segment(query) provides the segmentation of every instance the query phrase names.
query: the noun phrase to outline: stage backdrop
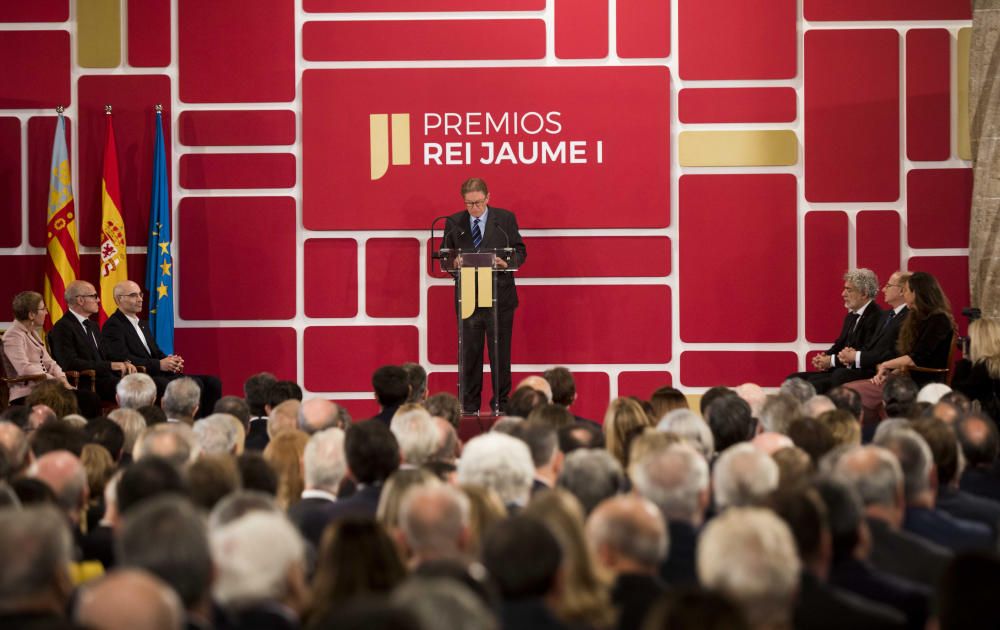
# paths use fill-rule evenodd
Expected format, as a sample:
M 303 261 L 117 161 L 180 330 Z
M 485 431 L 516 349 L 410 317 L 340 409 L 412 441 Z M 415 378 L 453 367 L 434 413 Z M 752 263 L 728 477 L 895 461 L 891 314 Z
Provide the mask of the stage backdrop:
M 309 392 L 345 402 L 357 417 L 373 412 L 369 377 L 378 364 L 418 361 L 429 369 L 431 390 L 455 390 L 455 328 L 450 279 L 432 269 L 428 228 L 435 217 L 461 210 L 460 182 L 471 175 L 487 179 L 493 204 L 516 212 L 530 255 L 521 271 L 513 347 L 514 378 L 562 363 L 577 373 L 580 415 L 600 417 L 610 396 L 648 393 L 669 382 L 687 391 L 751 380 L 772 387 L 836 335 L 843 317 L 840 276 L 847 267 L 869 266 L 884 280 L 897 267 L 930 271 L 940 278 L 957 310 L 968 303 L 967 256 L 971 179 L 966 116 L 969 0 L 243 0 L 34 0 L 0 3 L 0 321 L 16 291 L 42 288 L 48 172 L 57 105 L 66 105 L 84 278 L 97 279 L 104 104 L 113 105 L 131 278 L 144 281 L 156 104 L 163 104 L 171 191 L 177 347 L 192 372 L 219 372 L 227 393 L 238 393 L 244 378 L 260 369 L 300 381 Z

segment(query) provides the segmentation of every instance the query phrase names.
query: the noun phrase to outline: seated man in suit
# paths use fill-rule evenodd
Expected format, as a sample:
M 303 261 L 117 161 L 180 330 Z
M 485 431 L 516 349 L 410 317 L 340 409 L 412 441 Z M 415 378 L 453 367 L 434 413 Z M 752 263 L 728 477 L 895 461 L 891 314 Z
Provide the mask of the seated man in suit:
M 834 368 L 831 377 L 835 386 L 856 380 L 875 377 L 878 364 L 898 356 L 896 345 L 901 325 L 909 312 L 903 297 L 903 288 L 911 275 L 907 272 L 896 271 L 890 277 L 882 289 L 885 301 L 891 307 L 882 313 L 877 328 L 866 349 L 857 348 L 849 346 L 842 349 L 837 356 L 838 367 Z
M 100 328 L 89 317 L 98 312 L 100 303 L 99 294 L 91 283 L 81 280 L 75 280 L 66 288 L 65 295 L 68 312 L 56 322 L 48 334 L 48 339 L 52 356 L 63 370 L 83 371 L 95 370 L 96 391 L 102 400 L 114 403 L 117 383 L 123 375 L 136 372 L 135 366 L 127 361 L 107 361 L 101 353 L 99 346 Z
M 832 346 L 824 352 L 813 357 L 812 365 L 817 371 L 809 371 L 792 374 L 788 378 L 798 377 L 810 382 L 816 389 L 817 394 L 823 394 L 838 383 L 834 382 L 833 376 L 836 368 L 843 367 L 839 355 L 844 348 L 867 349 L 878 328 L 882 311 L 874 301 L 878 288 L 878 281 L 873 271 L 863 268 L 845 272 L 842 294 L 845 307 L 848 311 L 840 334 Z
M 108 359 L 114 361 L 127 361 L 145 367 L 149 375 L 153 377 L 161 397 L 168 381 L 181 376 L 185 360 L 178 355 L 166 355 L 157 345 L 145 321 L 141 321 L 138 316 L 142 309 L 144 295 L 139 286 L 133 281 L 122 281 L 114 287 L 113 294 L 118 309 L 105 321 L 101 334 L 100 351 Z M 210 414 L 221 395 L 221 383 L 218 377 L 210 375 L 187 375 L 197 381 L 201 389 L 200 415 Z

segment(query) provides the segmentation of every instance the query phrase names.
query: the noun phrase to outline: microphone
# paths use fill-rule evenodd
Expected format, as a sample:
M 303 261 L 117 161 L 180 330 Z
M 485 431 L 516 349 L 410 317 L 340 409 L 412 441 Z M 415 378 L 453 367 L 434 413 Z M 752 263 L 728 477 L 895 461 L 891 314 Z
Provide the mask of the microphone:
M 509 253 L 515 251 L 510 246 L 510 242 L 508 233 L 496 222 L 494 222 L 494 226 L 505 236 L 506 245 L 503 251 L 508 254 L 504 259 L 509 263 L 510 261 L 510 257 Z
M 441 219 L 445 220 L 445 227 L 441 239 L 443 244 L 449 234 L 448 227 L 449 223 L 454 224 L 454 222 L 450 216 L 437 216 L 432 222 L 430 230 L 430 239 L 431 245 L 433 245 L 434 235 L 434 227 Z M 441 247 L 439 250 L 432 253 L 432 259 L 441 259 L 442 257 L 441 249 L 446 251 L 450 248 Z M 465 233 L 461 231 L 456 238 L 460 237 Z

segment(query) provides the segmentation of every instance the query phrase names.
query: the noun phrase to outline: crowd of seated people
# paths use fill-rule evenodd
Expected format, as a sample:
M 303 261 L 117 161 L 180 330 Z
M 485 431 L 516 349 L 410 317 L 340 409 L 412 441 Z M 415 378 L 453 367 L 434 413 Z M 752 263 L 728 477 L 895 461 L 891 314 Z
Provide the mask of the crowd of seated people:
M 427 391 L 427 373 L 417 364 L 382 366 L 371 376 L 378 414 L 354 420 L 342 405 L 305 395 L 300 385 L 261 372 L 245 380 L 242 396 L 225 396 L 203 410 L 202 379 L 172 376 L 161 392 L 151 374 L 138 372 L 115 378 L 116 408 L 107 415 L 81 416 L 78 400 L 57 376 L 35 384 L 25 401 L 0 415 L 0 628 L 332 628 L 657 630 L 667 628 L 993 628 L 1000 620 L 989 598 L 1000 586 L 1000 439 L 992 412 L 1000 358 L 996 323 L 988 317 L 972 325 L 969 356 L 955 368 L 953 388 L 875 366 L 879 396 L 874 421 L 864 423 L 866 399 L 852 379 L 817 384 L 796 374 L 771 393 L 752 383 L 709 389 L 692 408 L 686 395 L 668 385 L 649 393 L 649 400 L 623 396 L 610 401 L 600 422 L 574 414 L 577 395 L 571 370 L 559 366 L 522 382 L 511 397 L 511 412 L 466 441 L 459 436 L 460 406 L 452 394 Z M 910 299 L 911 311 L 937 317 L 921 299 Z M 923 340 L 919 325 L 906 335 Z

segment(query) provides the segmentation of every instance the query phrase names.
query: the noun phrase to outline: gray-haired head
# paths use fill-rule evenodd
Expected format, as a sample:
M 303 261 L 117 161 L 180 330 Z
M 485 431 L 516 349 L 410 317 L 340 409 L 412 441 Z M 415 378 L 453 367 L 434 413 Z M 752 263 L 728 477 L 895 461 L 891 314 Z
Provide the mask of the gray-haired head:
M 345 435 L 344 431 L 338 428 L 330 428 L 314 434 L 309 440 L 305 448 L 303 457 L 304 467 L 305 485 L 307 489 L 317 489 L 336 494 L 346 473 L 346 462 L 344 446 Z
M 886 449 L 875 445 L 867 445 L 849 448 L 838 460 L 832 472 L 835 477 L 845 482 L 853 488 L 863 506 L 877 505 L 889 507 L 897 507 L 903 492 L 903 475 L 897 459 L 893 453 Z
M 471 589 L 451 578 L 417 576 L 408 579 L 392 592 L 392 601 L 411 611 L 417 618 L 422 628 L 433 628 L 437 630 L 499 630 L 499 622 L 480 597 L 473 593 Z
M 495 491 L 506 505 L 516 504 L 523 505 L 528 501 L 535 470 L 529 449 L 524 442 L 509 435 L 495 432 L 491 432 L 473 438 L 465 446 L 457 467 L 458 480 L 460 484 L 480 485 Z
M 711 457 L 715 451 L 714 437 L 709 426 L 700 415 L 689 409 L 676 409 L 666 413 L 656 426 L 657 431 L 673 433 L 678 436 L 681 440 L 690 444 L 706 459 Z
M 51 506 L 33 506 L 22 510 L 10 509 L 0 510 L 0 556 L 3 560 L 3 568 L 0 572 L 0 610 L 16 610 L 24 601 L 47 595 L 54 595 L 63 601 L 67 600 L 72 586 L 68 572 L 69 565 L 72 561 L 72 539 L 64 516 Z
M 253 512 L 257 511 L 280 514 L 281 510 L 276 504 L 274 496 L 259 491 L 249 490 L 240 490 L 230 494 L 218 502 L 209 515 L 208 526 L 210 530 L 214 530 Z
M 122 428 L 124 435 L 124 440 L 122 448 L 122 452 L 131 454 L 137 440 L 147 426 L 146 421 L 142 414 L 131 408 L 121 407 L 108 413 L 108 417 Z
M 793 421 L 801 415 L 802 408 L 800 400 L 791 394 L 783 393 L 767 395 L 760 410 L 758 418 L 766 431 L 786 434 Z
M 209 598 L 213 572 L 213 567 L 205 519 L 186 499 L 173 495 L 151 498 L 138 505 L 125 516 L 115 537 L 115 556 L 120 566 L 132 566 L 146 570 L 160 578 L 175 590 L 186 608 L 191 608 Z
M 156 399 L 157 391 L 155 382 L 149 375 L 137 372 L 123 377 L 116 386 L 116 396 L 119 406 L 123 408 L 136 409 L 153 404 Z
M 640 495 L 653 502 L 668 520 L 676 520 L 698 525 L 702 522 L 707 501 L 709 472 L 705 457 L 688 444 L 674 444 L 660 451 L 651 452 L 632 465 L 630 469 L 633 486 Z
M 402 457 L 405 463 L 418 466 L 426 463 L 432 459 L 437 450 L 438 442 L 438 433 L 432 417 L 424 408 L 417 406 L 408 409 L 400 408 L 393 417 L 390 424 L 390 429 L 395 436 L 399 444 Z
M 186 421 L 192 421 L 194 416 L 198 409 L 201 392 L 200 386 L 194 379 L 187 377 L 182 377 L 170 381 L 167 386 L 160 405 L 168 419 L 176 419 Z
M 604 549 L 613 550 L 613 555 L 625 558 L 651 571 L 656 571 L 667 555 L 669 546 L 669 537 L 663 517 L 655 505 L 646 499 L 635 495 L 622 495 L 607 499 L 597 506 L 587 519 L 586 528 L 587 537 L 600 555 Z
M 297 572 L 304 581 L 305 546 L 299 533 L 284 514 L 254 511 L 210 532 L 210 545 L 217 572 L 217 578 L 213 589 L 215 597 L 222 606 L 236 610 L 281 601 L 292 594 L 296 582 L 292 576 Z
M 799 377 L 792 377 L 784 381 L 779 388 L 780 393 L 789 395 L 796 399 L 801 405 L 816 395 L 816 390 L 813 384 Z
M 779 479 L 779 471 L 773 459 L 749 443 L 739 443 L 723 452 L 715 464 L 713 471 L 713 492 L 716 504 L 720 511 L 730 507 L 761 505 L 777 487 Z
M 858 268 L 846 272 L 843 277 L 844 281 L 854 286 L 858 291 L 869 299 L 873 299 L 877 294 L 879 288 L 879 284 L 876 275 L 872 270 L 865 268 Z
M 903 476 L 906 502 L 910 504 L 932 489 L 930 479 L 933 463 L 933 458 L 929 447 L 924 439 L 916 431 L 906 428 L 900 428 L 885 433 L 876 440 L 875 444 L 893 453 L 898 460 Z
M 191 427 L 183 423 L 161 423 L 145 429 L 137 441 L 133 451 L 133 458 L 136 462 L 146 456 L 153 455 L 164 458 L 179 469 L 195 459 L 198 454 L 198 443 Z
M 557 485 L 567 490 L 577 498 L 587 515 L 602 501 L 621 492 L 624 485 L 625 475 L 620 462 L 605 449 L 577 449 L 566 456 L 562 469 L 557 480 Z
M 193 426 L 193 432 L 202 453 L 211 454 L 231 454 L 236 452 L 240 435 L 237 429 L 238 418 L 225 413 L 215 413 L 195 422 Z

